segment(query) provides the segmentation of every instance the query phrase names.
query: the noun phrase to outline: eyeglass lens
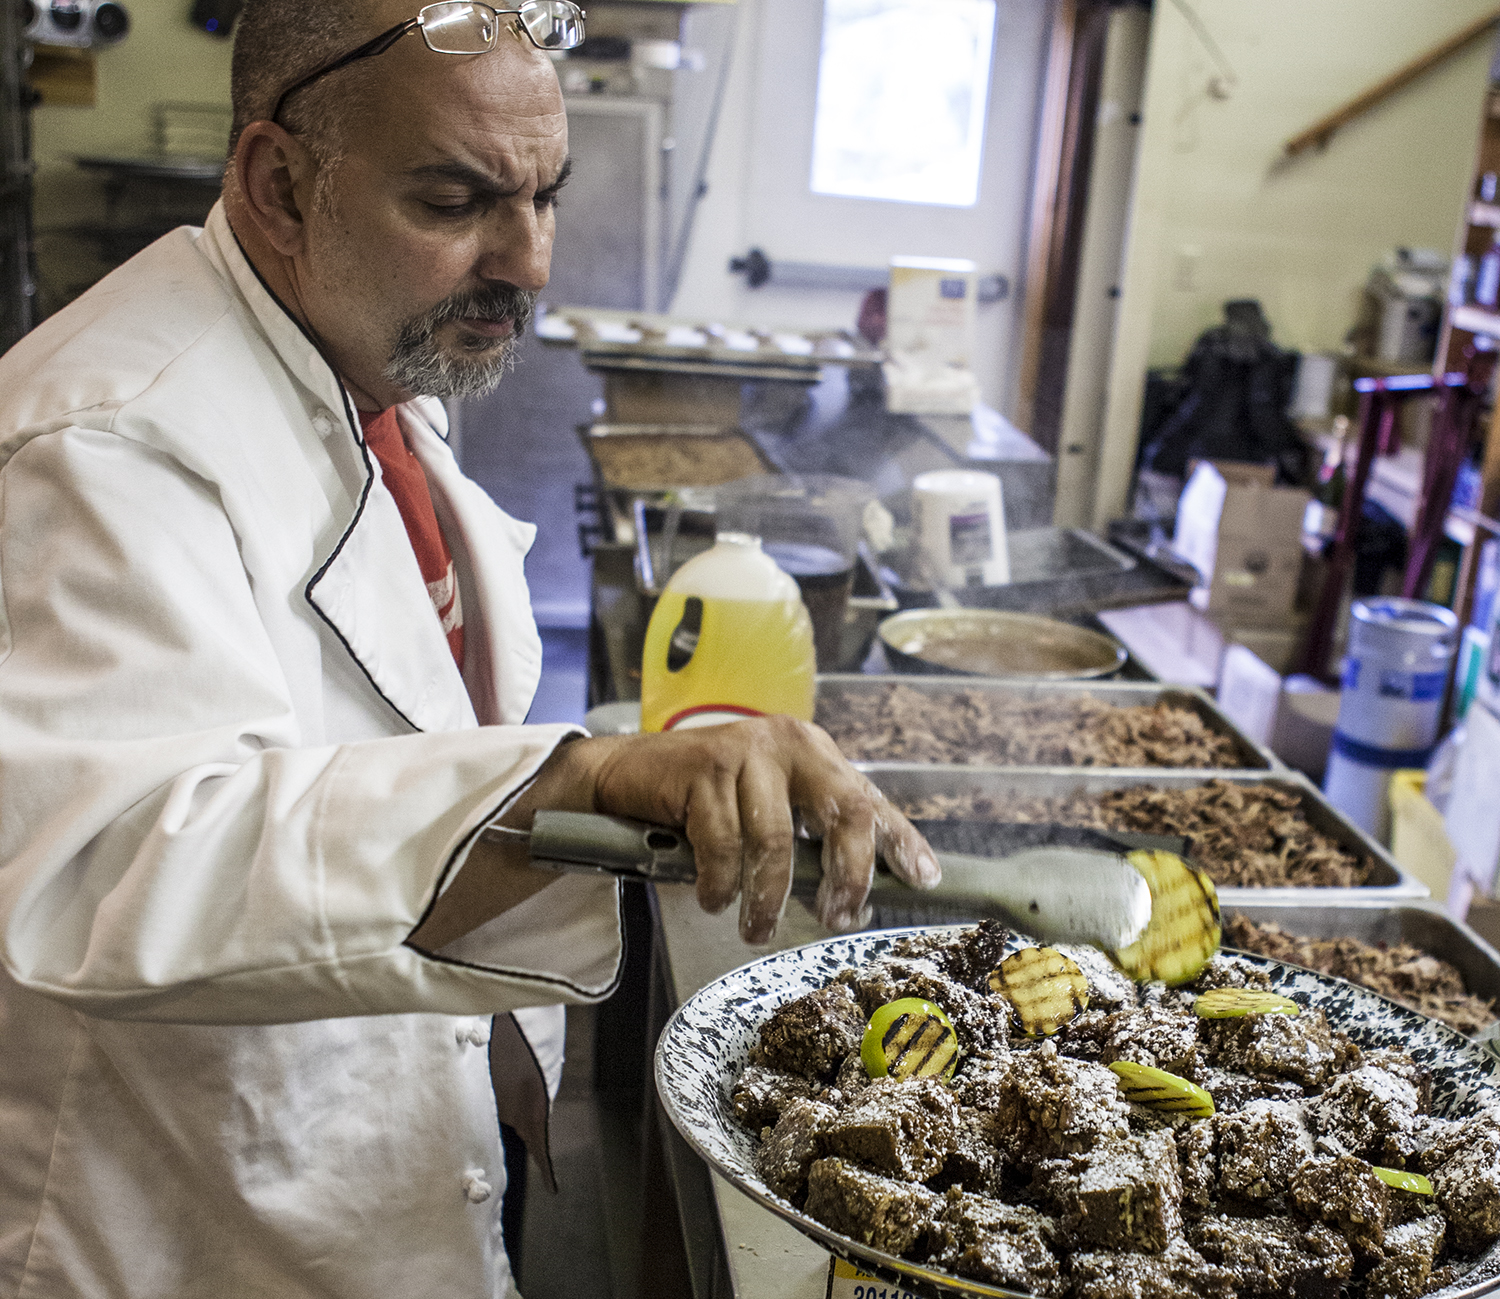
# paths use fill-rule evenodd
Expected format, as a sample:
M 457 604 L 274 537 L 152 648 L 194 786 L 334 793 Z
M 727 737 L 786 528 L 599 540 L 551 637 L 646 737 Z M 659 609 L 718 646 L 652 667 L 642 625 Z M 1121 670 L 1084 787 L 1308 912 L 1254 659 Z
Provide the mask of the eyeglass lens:
M 582 14 L 578 7 L 567 0 L 527 0 L 516 10 L 497 10 L 487 5 L 466 0 L 453 0 L 426 6 L 420 12 L 422 34 L 429 48 L 438 53 L 465 54 L 485 52 L 493 47 L 497 30 L 497 12 L 516 12 L 533 42 L 543 49 L 568 49 L 577 46 L 583 39 Z
M 577 6 L 564 0 L 533 0 L 520 6 L 519 16 L 533 41 L 543 49 L 569 49 L 577 46 L 583 39 L 582 16 Z
M 497 24 L 495 10 L 486 5 L 460 1 L 427 5 L 420 11 L 421 31 L 426 43 L 434 52 L 456 54 L 484 53 L 493 47 Z

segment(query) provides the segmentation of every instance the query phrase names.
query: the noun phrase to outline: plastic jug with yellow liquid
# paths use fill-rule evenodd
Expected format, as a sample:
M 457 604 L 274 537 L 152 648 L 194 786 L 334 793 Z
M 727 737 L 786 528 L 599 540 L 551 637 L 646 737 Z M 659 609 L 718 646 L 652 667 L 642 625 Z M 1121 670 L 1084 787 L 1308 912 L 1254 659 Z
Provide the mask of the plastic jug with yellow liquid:
M 648 626 L 642 666 L 642 730 L 649 732 L 716 724 L 755 715 L 784 713 L 809 721 L 813 718 L 816 664 L 811 622 L 795 581 L 762 551 L 759 537 L 725 532 L 712 548 L 689 561 L 673 575 L 661 594 Z

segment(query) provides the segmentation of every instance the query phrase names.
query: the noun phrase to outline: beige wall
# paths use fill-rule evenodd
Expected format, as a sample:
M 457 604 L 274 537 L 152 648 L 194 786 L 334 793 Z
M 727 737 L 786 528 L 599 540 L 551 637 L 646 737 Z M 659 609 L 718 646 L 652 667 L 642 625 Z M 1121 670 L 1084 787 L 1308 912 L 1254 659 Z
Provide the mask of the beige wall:
M 1146 366 L 1178 362 L 1199 332 L 1219 321 L 1224 299 L 1249 295 L 1262 301 L 1279 344 L 1305 350 L 1337 349 L 1352 321 L 1358 293 L 1373 263 L 1397 244 L 1451 248 L 1468 184 L 1492 45 L 1483 39 L 1335 136 L 1327 148 L 1281 163 L 1283 141 L 1492 7 L 1492 0 L 1452 0 L 1420 5 L 1398 0 L 1191 0 L 1238 77 L 1226 99 L 1214 98 L 1208 85 L 1217 70 L 1175 4 L 1162 0 L 1155 6 L 1134 204 L 1126 249 L 1119 332 L 1111 369 L 1094 518 L 1097 523 L 1123 513 Z
M 162 101 L 229 105 L 230 43 L 192 28 L 187 20 L 191 0 L 123 0 L 133 23 L 125 42 L 96 52 L 96 105 L 91 108 L 41 105 L 33 114 L 34 155 L 37 163 L 36 213 L 43 278 L 53 292 L 63 287 L 54 281 L 87 275 L 86 248 L 47 232 L 55 227 L 103 217 L 102 194 L 98 183 L 73 165 L 74 157 L 91 154 L 140 154 L 152 151 L 152 105 Z

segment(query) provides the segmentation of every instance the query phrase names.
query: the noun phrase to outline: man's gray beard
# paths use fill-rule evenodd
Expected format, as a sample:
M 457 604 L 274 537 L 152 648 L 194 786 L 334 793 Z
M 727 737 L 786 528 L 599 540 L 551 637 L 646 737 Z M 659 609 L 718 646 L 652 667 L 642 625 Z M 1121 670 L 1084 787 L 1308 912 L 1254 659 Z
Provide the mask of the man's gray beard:
M 502 284 L 490 292 L 452 297 L 403 325 L 383 373 L 388 381 L 410 393 L 441 398 L 480 396 L 493 390 L 506 372 L 514 367 L 517 340 L 532 315 L 536 294 Z M 513 331 L 503 341 L 462 334 L 450 349 L 437 342 L 437 332 L 444 324 L 468 318 L 510 319 Z

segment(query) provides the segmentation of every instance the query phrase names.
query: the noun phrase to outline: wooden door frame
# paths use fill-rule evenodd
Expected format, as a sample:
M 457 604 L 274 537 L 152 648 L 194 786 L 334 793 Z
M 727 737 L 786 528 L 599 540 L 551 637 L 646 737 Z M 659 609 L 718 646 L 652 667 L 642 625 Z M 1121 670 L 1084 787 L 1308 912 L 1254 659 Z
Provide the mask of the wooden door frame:
M 1056 0 L 1043 85 L 1028 232 L 1020 360 L 1013 406 L 1014 421 L 1052 455 L 1057 453 L 1094 146 L 1095 129 L 1111 13 L 1123 0 Z

